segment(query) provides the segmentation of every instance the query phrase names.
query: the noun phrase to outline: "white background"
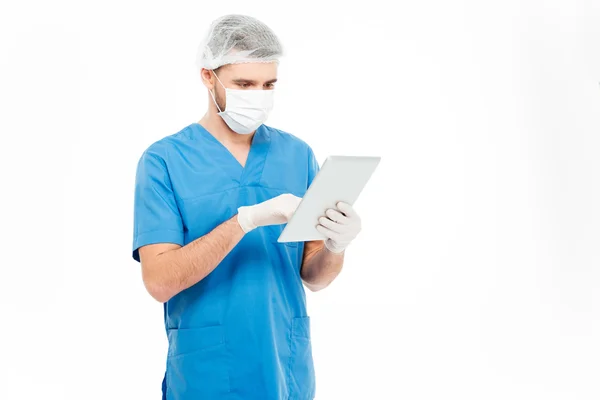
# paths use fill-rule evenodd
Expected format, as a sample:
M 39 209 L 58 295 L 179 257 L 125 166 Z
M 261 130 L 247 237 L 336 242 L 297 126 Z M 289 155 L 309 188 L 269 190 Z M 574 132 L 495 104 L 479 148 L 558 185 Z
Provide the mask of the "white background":
M 300 2 L 285 10 L 282 2 L 73 2 L 14 2 L 0 11 L 0 166 L 2 172 L 0 282 L 0 398 L 9 399 L 159 399 L 167 349 L 160 305 L 144 291 L 138 264 L 131 258 L 134 174 L 138 157 L 149 144 L 201 118 L 209 100 L 194 65 L 197 47 L 210 21 L 224 13 L 248 13 L 266 22 L 279 35 L 288 53 L 280 66 L 277 103 L 268 124 L 298 135 L 311 145 L 321 163 L 328 154 L 382 155 L 383 160 L 356 205 L 365 229 L 348 250 L 344 271 L 328 289 L 308 296 L 317 376 L 317 399 L 600 399 L 600 4 L 596 1 L 440 1 Z

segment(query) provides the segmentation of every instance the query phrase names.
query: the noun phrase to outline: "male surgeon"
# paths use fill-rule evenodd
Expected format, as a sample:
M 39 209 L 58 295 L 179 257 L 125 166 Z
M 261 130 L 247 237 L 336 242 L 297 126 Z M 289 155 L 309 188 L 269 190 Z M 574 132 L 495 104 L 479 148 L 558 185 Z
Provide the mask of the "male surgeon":
M 252 17 L 240 15 L 227 15 L 214 21 L 198 51 L 198 68 L 209 99 L 209 109 L 201 119 L 150 145 L 138 161 L 135 186 L 133 258 L 141 263 L 143 282 L 149 294 L 164 305 L 164 320 L 168 341 L 166 370 L 162 385 L 162 400 L 236 399 L 241 400 L 307 400 L 315 398 L 315 378 L 304 286 L 315 292 L 327 287 L 339 274 L 343 264 L 345 249 L 361 230 L 361 219 L 350 205 L 341 202 L 314 223 L 327 240 L 278 244 L 277 239 L 320 168 L 312 151 L 306 143 L 291 134 L 264 124 L 273 106 L 274 90 L 282 45 L 268 26 Z

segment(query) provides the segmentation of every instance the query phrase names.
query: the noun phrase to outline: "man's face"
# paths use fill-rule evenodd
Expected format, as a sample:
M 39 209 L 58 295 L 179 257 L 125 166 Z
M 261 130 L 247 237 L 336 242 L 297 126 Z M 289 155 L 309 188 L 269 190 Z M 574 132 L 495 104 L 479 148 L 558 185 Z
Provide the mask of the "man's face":
M 231 89 L 246 90 L 273 90 L 277 79 L 277 63 L 273 62 L 267 63 L 252 63 L 230 64 L 221 67 L 214 71 L 223 85 L 227 88 Z M 224 88 L 215 77 L 212 72 L 203 70 L 203 74 L 208 73 L 212 79 L 212 89 L 214 90 L 216 101 L 222 111 L 226 109 L 226 96 Z

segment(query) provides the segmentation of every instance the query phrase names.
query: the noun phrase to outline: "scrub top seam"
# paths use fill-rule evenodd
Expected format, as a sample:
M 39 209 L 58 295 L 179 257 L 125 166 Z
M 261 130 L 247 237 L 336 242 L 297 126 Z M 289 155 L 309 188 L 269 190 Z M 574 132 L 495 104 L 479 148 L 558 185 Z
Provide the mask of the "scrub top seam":
M 263 126 L 258 128 L 254 135 L 249 153 L 245 164 L 242 168 L 242 172 L 239 178 L 239 182 L 240 186 L 247 187 L 254 182 L 260 186 L 260 183 L 272 144 L 272 138 L 265 126 Z M 259 169 L 253 174 L 251 162 L 255 164 L 258 162 Z M 261 145 L 265 147 L 261 149 Z
M 265 128 L 267 127 L 263 127 L 264 132 L 263 133 L 264 139 L 266 142 L 266 148 L 264 152 L 264 157 L 262 161 L 262 167 L 259 174 L 258 175 L 257 183 L 260 183 L 265 167 L 267 164 L 269 157 L 271 149 L 273 143 L 273 139 L 271 133 Z
M 197 199 L 199 198 L 217 194 L 223 193 L 228 191 L 237 189 L 241 187 L 242 186 L 239 185 L 225 189 L 219 191 L 202 194 L 196 196 L 186 197 L 182 197 L 176 193 L 174 192 L 175 197 L 179 200 L 184 201 Z
M 255 186 L 261 186 L 260 183 L 262 179 L 263 173 L 268 159 L 269 153 L 271 146 L 271 141 L 269 137 L 268 145 L 266 149 L 265 155 L 262 163 L 262 167 L 257 175 L 257 177 L 256 181 L 257 185 Z M 245 185 L 245 187 L 250 187 L 253 185 Z
M 228 191 L 242 188 L 253 187 L 258 187 L 266 189 L 279 191 L 286 192 L 289 190 L 288 189 L 272 187 L 259 184 L 248 184 L 244 185 L 240 185 L 227 189 L 215 192 L 212 192 L 191 197 L 187 197 L 183 198 L 176 194 L 174 195 L 178 200 L 185 201 L 193 200 L 209 196 L 223 193 Z

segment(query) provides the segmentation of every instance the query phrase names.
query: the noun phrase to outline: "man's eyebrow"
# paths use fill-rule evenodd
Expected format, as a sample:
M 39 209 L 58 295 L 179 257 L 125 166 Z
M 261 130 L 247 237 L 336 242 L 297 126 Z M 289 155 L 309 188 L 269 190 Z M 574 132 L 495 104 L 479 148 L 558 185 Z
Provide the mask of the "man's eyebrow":
M 233 78 L 233 82 L 238 83 L 255 83 L 255 81 L 250 79 L 239 78 L 235 78 L 234 80 Z
M 254 80 L 250 79 L 239 78 L 233 79 L 234 84 L 235 83 L 241 83 L 254 84 L 258 83 Z M 272 79 L 264 83 L 267 83 L 265 84 L 273 83 L 277 82 L 277 79 Z

